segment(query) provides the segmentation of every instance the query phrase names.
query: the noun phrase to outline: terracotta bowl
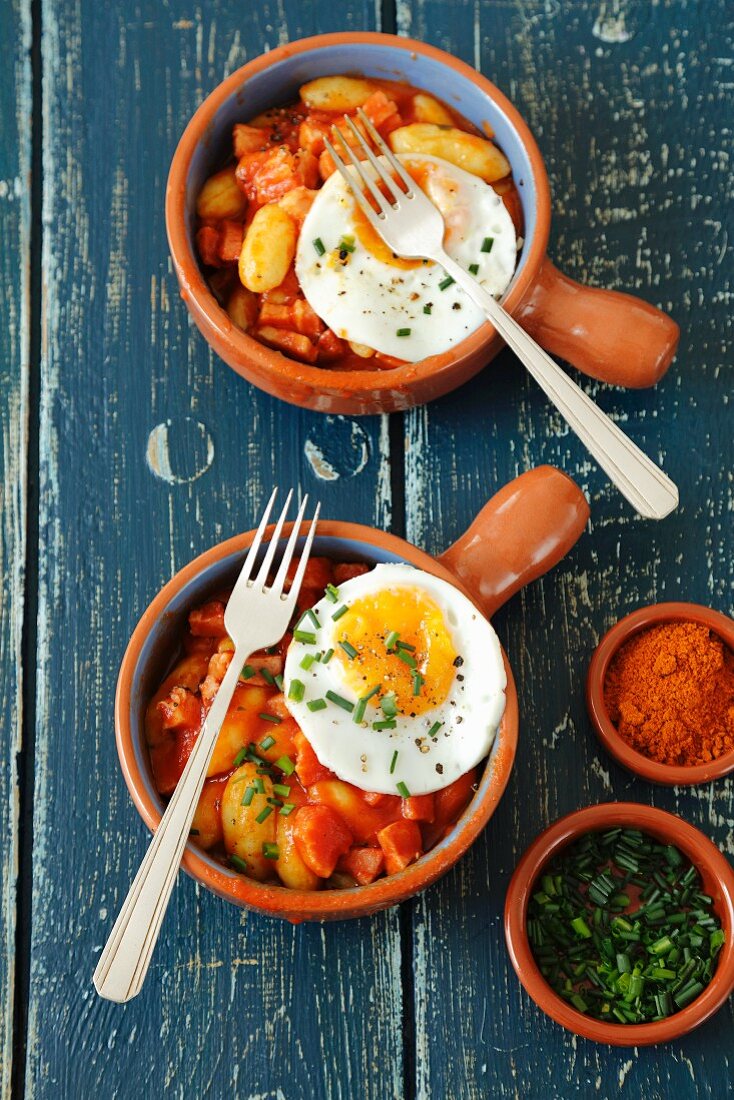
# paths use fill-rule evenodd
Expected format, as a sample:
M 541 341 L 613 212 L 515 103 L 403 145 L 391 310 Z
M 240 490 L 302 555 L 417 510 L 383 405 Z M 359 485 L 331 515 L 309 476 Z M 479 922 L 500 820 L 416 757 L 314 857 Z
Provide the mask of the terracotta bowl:
M 462 538 L 436 559 L 399 538 L 358 524 L 321 521 L 313 552 L 340 560 L 407 562 L 453 583 L 489 617 L 509 596 L 560 560 L 584 530 L 589 510 L 583 494 L 567 476 L 550 467 L 540 467 L 511 482 L 486 505 Z M 402 872 L 366 886 L 309 893 L 259 883 L 229 870 L 190 842 L 182 864 L 194 878 L 228 901 L 295 921 L 337 919 L 367 915 L 408 898 L 443 875 L 468 848 L 490 818 L 507 784 L 514 758 L 518 734 L 517 693 L 507 658 L 507 707 L 476 794 L 451 834 L 422 858 Z M 125 781 L 144 821 L 153 831 L 160 821 L 163 806 L 153 782 L 144 736 L 144 715 L 147 702 L 177 656 L 177 642 L 189 610 L 234 580 L 255 532 L 249 532 L 214 546 L 181 570 L 151 602 L 134 631 L 119 671 L 115 709 L 117 748 Z
M 723 755 L 708 763 L 688 767 L 669 765 L 650 759 L 632 748 L 620 735 L 608 715 L 604 701 L 604 685 L 610 664 L 618 649 L 635 634 L 650 627 L 673 621 L 690 621 L 706 626 L 734 652 L 734 621 L 724 614 L 697 604 L 681 602 L 670 602 L 641 608 L 622 619 L 605 634 L 592 656 L 587 676 L 586 689 L 587 709 L 597 735 L 602 744 L 617 762 L 641 777 L 662 785 L 690 785 L 712 781 L 734 771 L 734 752 Z
M 722 1006 L 734 989 L 734 872 L 726 858 L 702 832 L 674 815 L 652 807 L 626 802 L 601 804 L 576 811 L 556 821 L 535 840 L 521 858 L 508 887 L 504 916 L 506 941 L 513 966 L 525 990 L 545 1013 L 568 1030 L 597 1042 L 620 1046 L 642 1046 L 674 1040 L 698 1027 Z M 529 901 L 538 878 L 549 861 L 571 842 L 590 831 L 605 830 L 617 826 L 639 828 L 659 840 L 676 846 L 695 864 L 701 875 L 705 893 L 713 898 L 714 908 L 726 935 L 712 980 L 697 999 L 677 1013 L 660 1022 L 627 1025 L 606 1023 L 579 1012 L 554 992 L 541 973 L 534 959 L 527 935 L 526 920 Z
M 347 72 L 404 81 L 440 96 L 480 129 L 492 133 L 511 163 L 523 207 L 525 230 L 517 271 L 504 303 L 543 347 L 596 378 L 626 386 L 643 387 L 658 381 L 672 360 L 678 342 L 678 326 L 665 314 L 636 298 L 614 292 L 586 288 L 560 274 L 546 257 L 550 223 L 549 183 L 541 154 L 525 122 L 504 95 L 487 79 L 451 55 L 416 40 L 376 33 L 359 32 L 322 35 L 281 46 L 243 66 L 220 84 L 198 108 L 180 140 L 171 165 L 166 196 L 166 223 L 171 253 L 185 303 L 207 343 L 235 370 L 264 391 L 293 404 L 322 411 L 353 414 L 388 412 L 412 407 L 451 391 L 477 373 L 504 345 L 489 322 L 449 352 L 388 371 L 341 371 L 299 364 L 257 342 L 235 327 L 208 288 L 194 249 L 196 197 L 206 177 L 230 156 L 232 125 L 297 97 L 299 85 L 318 76 Z

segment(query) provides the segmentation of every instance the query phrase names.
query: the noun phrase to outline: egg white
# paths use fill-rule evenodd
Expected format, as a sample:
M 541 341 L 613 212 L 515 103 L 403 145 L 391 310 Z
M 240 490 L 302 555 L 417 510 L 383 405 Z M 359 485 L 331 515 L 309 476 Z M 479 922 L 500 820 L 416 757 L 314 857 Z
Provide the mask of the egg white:
M 413 269 L 399 269 L 379 259 L 366 250 L 355 233 L 354 216 L 355 201 L 340 173 L 334 172 L 319 191 L 304 222 L 297 245 L 296 274 L 306 299 L 322 320 L 342 338 L 373 348 L 379 352 L 413 362 L 450 349 L 486 321 L 483 313 L 456 284 L 440 291 L 446 273 L 436 263 Z M 490 293 L 499 298 L 511 283 L 517 260 L 517 241 L 513 222 L 500 196 L 489 184 L 440 158 L 404 153 L 399 158 L 405 165 L 427 163 L 436 167 L 428 176 L 426 192 L 443 215 L 447 225 L 446 252 L 465 268 L 478 263 L 477 281 Z M 354 236 L 354 250 L 343 264 L 333 259 L 341 237 Z M 482 245 L 486 237 L 494 238 L 490 252 L 482 252 Z M 313 244 L 318 239 L 327 251 L 321 256 Z M 398 336 L 397 331 L 410 328 L 410 336 Z M 372 166 L 365 164 L 364 169 L 374 176 Z
M 411 795 L 430 793 L 447 786 L 480 762 L 490 749 L 505 708 L 506 675 L 499 641 L 493 627 L 457 588 L 427 573 L 402 564 L 385 564 L 341 585 L 337 604 L 324 597 L 313 609 L 321 627 L 317 628 L 306 618 L 302 629 L 316 634 L 316 645 L 293 641 L 289 646 L 284 670 L 285 692 L 288 707 L 322 763 L 343 780 L 365 790 L 396 795 L 398 782 L 404 783 Z M 304 657 L 338 647 L 339 623 L 331 618 L 337 609 L 358 599 L 394 588 L 420 589 L 440 608 L 455 651 L 463 659 L 444 702 L 416 717 L 397 715 L 395 730 L 374 731 L 372 721 L 385 717 L 378 708 L 368 707 L 365 721 L 356 725 L 352 715 L 330 701 L 327 708 L 312 713 L 307 701 L 325 697 L 327 689 L 356 704 L 358 695 L 341 677 L 341 663 L 335 656 L 326 664 L 315 660 L 306 671 L 300 666 Z M 293 679 L 305 684 L 305 698 L 297 702 L 288 697 Z M 436 721 L 444 723 L 433 739 L 426 735 Z M 394 770 L 390 770 L 395 751 L 399 752 Z M 390 624 L 385 630 L 399 629 L 399 624 Z

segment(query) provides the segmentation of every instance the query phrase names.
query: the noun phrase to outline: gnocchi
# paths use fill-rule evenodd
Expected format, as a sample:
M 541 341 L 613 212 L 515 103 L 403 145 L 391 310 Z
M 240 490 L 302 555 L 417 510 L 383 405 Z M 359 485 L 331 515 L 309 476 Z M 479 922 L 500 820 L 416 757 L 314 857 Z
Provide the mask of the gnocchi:
M 247 200 L 237 184 L 234 167 L 223 169 L 207 179 L 198 196 L 196 210 L 198 217 L 203 221 L 236 220 L 244 218 L 247 210 Z
M 294 221 L 279 205 L 267 204 L 257 211 L 247 231 L 239 258 L 239 273 L 242 284 L 252 292 L 261 293 L 277 287 L 284 279 L 291 265 L 295 254 L 297 234 Z
M 347 112 L 363 106 L 376 89 L 376 84 L 363 79 L 337 75 L 318 78 L 302 86 L 300 90 L 300 98 L 311 109 L 335 112 Z
M 394 130 L 389 137 L 390 148 L 397 153 L 419 153 L 439 157 L 490 183 L 508 176 L 511 170 L 508 160 L 494 144 L 486 139 L 452 127 L 445 127 L 429 123 L 416 123 Z
M 276 830 L 275 816 L 271 812 L 263 816 L 264 811 L 270 809 L 268 800 L 273 798 L 273 784 L 269 776 L 258 775 L 256 764 L 248 762 L 237 768 L 227 782 L 222 798 L 221 812 L 224 847 L 230 857 L 235 857 L 235 865 L 255 879 L 263 881 L 272 876 L 273 862 L 265 853 L 269 844 L 275 844 Z M 247 790 L 253 790 L 252 798 L 245 803 Z M 262 786 L 262 793 L 257 789 Z

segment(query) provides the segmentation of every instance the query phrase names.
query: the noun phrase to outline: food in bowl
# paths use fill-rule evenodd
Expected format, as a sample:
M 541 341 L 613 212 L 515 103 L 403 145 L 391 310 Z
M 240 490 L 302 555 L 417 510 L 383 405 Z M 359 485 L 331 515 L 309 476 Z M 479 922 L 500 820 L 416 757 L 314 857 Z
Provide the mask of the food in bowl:
M 278 645 L 247 660 L 221 731 L 191 829 L 195 843 L 247 877 L 306 891 L 364 885 L 404 869 L 450 833 L 475 792 L 476 766 L 488 754 L 504 711 L 506 676 L 501 650 L 492 628 L 469 600 L 450 584 L 406 565 L 375 566 L 312 558 L 307 566 L 294 624 Z M 168 797 L 175 788 L 233 652 L 224 625 L 225 593 L 190 612 L 179 658 L 152 698 L 146 711 L 146 737 L 154 781 L 160 794 Z
M 578 1011 L 604 1022 L 636 1025 L 660 1021 L 684 1009 L 702 993 L 714 975 L 717 958 L 726 938 L 710 896 L 704 892 L 698 868 L 673 844 L 666 844 L 636 828 L 618 826 L 604 831 L 592 831 L 566 846 L 544 867 L 533 888 L 527 911 L 527 934 L 536 963 L 553 990 Z
M 329 75 L 302 85 L 298 102 L 265 111 L 249 122 L 233 126 L 233 159 L 205 182 L 197 199 L 197 248 L 212 290 L 235 324 L 259 341 L 301 362 L 340 369 L 388 369 L 448 350 L 479 328 L 486 318 L 442 270 L 430 261 L 398 259 L 387 247 L 359 209 L 324 145 L 336 124 L 348 139 L 351 135 L 345 120 L 361 108 L 446 218 L 446 250 L 497 297 L 507 290 L 515 269 L 522 222 L 521 206 L 508 161 L 500 149 L 448 106 L 424 91 L 393 81 Z

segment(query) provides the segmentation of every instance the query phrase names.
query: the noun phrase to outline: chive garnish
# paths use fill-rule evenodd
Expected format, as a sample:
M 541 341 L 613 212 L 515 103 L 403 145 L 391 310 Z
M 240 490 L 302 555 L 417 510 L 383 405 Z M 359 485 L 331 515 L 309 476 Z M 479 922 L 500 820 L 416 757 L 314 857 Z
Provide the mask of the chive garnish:
M 276 743 L 276 739 L 269 735 L 260 743 L 260 748 L 264 751 L 266 751 Z
M 279 812 L 281 816 L 287 816 L 291 814 L 295 808 L 295 803 L 284 803 L 280 809 Z
M 233 764 L 234 767 L 239 767 L 244 761 L 248 755 L 248 749 L 244 747 L 239 750 L 234 759 Z
M 275 715 L 264 712 L 260 712 L 258 716 L 261 719 L 275 724 L 279 724 L 283 721 L 281 718 Z
M 265 792 L 264 780 L 260 777 L 257 777 L 254 781 L 253 785 L 256 793 L 260 794 L 264 794 Z
M 423 313 L 429 316 L 432 312 L 432 303 L 427 303 L 423 308 Z
M 411 328 L 401 328 L 396 331 L 396 337 L 407 337 L 411 335 Z
M 260 669 L 260 673 L 264 680 L 271 686 L 275 686 L 275 679 L 272 673 L 268 669 L 264 667 Z
M 356 724 L 360 724 L 364 720 L 367 704 L 367 700 L 363 698 L 360 698 L 355 706 L 353 714 L 353 720 Z
M 396 784 L 396 788 L 402 797 L 406 798 L 410 797 L 410 793 L 405 782 L 401 781 Z
M 355 251 L 355 239 L 353 235 L 343 235 L 340 240 L 338 246 L 338 251 L 344 251 L 351 253 Z
M 295 769 L 295 765 L 288 755 L 284 755 L 275 762 L 275 766 L 285 773 L 284 774 L 288 776 L 292 774 Z
M 253 677 L 256 673 L 255 668 L 249 664 L 246 663 L 243 667 L 239 677 L 244 680 L 247 680 Z
M 321 239 L 317 238 L 312 241 L 315 250 L 319 256 L 323 256 L 326 250 Z
M 327 664 L 330 660 L 334 652 L 333 648 L 329 648 L 323 655 L 321 659 L 323 664 Z
M 296 641 L 305 644 L 316 644 L 316 635 L 312 632 L 295 629 L 293 636 Z
M 277 674 L 274 678 L 274 682 L 281 692 L 283 691 L 284 687 L 284 682 L 282 674 Z
M 332 615 L 332 620 L 336 621 L 342 617 L 348 610 L 347 605 L 343 605 L 335 611 Z
M 479 271 L 479 264 L 473 263 L 469 265 L 468 270 L 472 275 L 477 275 Z
M 491 252 L 494 242 L 494 237 L 485 237 L 482 244 L 481 248 L 481 252 L 487 254 Z
M 306 705 L 311 712 L 317 712 L 326 708 L 327 704 L 323 698 L 319 698 L 312 700 L 308 701 Z
M 416 646 L 406 642 L 400 640 L 396 642 L 397 649 L 411 652 L 415 652 Z
M 229 856 L 232 866 L 241 873 L 246 874 L 249 869 L 247 863 L 235 854 Z
M 249 806 L 253 799 L 256 792 L 254 786 L 248 786 L 244 793 L 241 801 L 241 805 L 245 806 Z
M 397 725 L 395 718 L 387 718 L 385 719 L 376 721 L 372 723 L 372 728 L 377 731 L 390 730 L 395 729 Z
M 266 805 L 260 812 L 255 819 L 257 823 L 263 823 L 273 811 L 273 807 L 270 805 Z
M 454 284 L 455 280 L 450 276 L 446 276 L 439 284 L 439 290 L 443 291 L 453 284 Z
M 388 652 L 391 652 L 395 650 L 399 639 L 399 634 L 397 631 L 391 630 L 385 638 L 385 646 Z
M 307 653 L 300 662 L 300 666 L 303 670 L 308 671 L 313 663 L 317 660 L 316 655 Z
M 287 798 L 290 793 L 290 787 L 284 784 L 273 784 L 273 792 L 280 797 Z
M 293 679 L 289 687 L 288 698 L 298 702 L 303 700 L 305 692 L 305 686 L 301 680 Z
M 389 771 L 392 776 L 394 772 L 397 761 L 399 755 L 398 750 L 395 750 L 392 757 Z
M 384 714 L 387 718 L 394 718 L 398 712 L 396 698 L 395 694 L 391 692 L 384 695 L 380 702 L 380 706 Z
M 325 594 L 326 598 L 335 603 L 337 602 L 339 595 L 339 588 L 330 583 L 326 585 Z
M 351 714 L 354 709 L 354 704 L 339 694 L 327 689 L 326 698 Z
M 419 696 L 422 687 L 425 681 L 423 675 L 416 670 L 414 670 L 412 674 L 413 686 L 413 696 Z
M 434 722 L 428 732 L 428 736 L 432 738 L 437 734 L 444 724 L 443 722 L 439 721 Z
M 271 842 L 263 842 L 262 851 L 264 857 L 271 860 L 277 860 L 279 856 L 278 844 Z
M 414 670 L 417 666 L 417 660 L 408 652 L 399 648 L 396 652 L 399 659 L 405 664 Z
M 357 649 L 353 646 L 349 642 L 345 640 L 338 643 L 350 659 L 354 659 L 358 653 Z
M 308 608 L 305 615 L 310 618 L 313 623 L 315 628 L 319 629 L 321 625 L 319 620 L 313 608 Z

